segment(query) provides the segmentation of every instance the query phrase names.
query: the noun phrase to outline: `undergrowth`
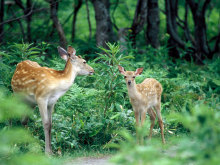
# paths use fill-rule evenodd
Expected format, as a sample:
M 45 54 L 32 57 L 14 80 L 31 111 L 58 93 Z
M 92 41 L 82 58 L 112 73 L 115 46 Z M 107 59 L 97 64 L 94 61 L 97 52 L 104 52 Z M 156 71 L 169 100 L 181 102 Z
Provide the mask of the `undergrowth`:
M 125 138 L 119 134 L 123 129 L 129 131 L 128 136 L 135 137 L 134 116 L 128 97 L 125 83 L 117 68 L 118 64 L 122 65 L 126 70 L 134 70 L 139 67 L 144 67 L 143 74 L 136 79 L 137 83 L 141 82 L 146 78 L 155 78 L 163 85 L 162 104 L 162 113 L 165 126 L 165 136 L 170 146 L 175 146 L 175 139 L 184 133 L 186 138 L 181 139 L 180 146 L 186 144 L 192 139 L 192 145 L 209 144 L 209 140 L 204 137 L 212 133 L 214 140 L 211 147 L 206 150 L 211 152 L 207 157 L 205 150 L 201 153 L 197 147 L 196 150 L 190 151 L 185 147 L 181 148 L 178 144 L 177 154 L 181 155 L 184 152 L 193 152 L 192 159 L 197 160 L 200 154 L 204 158 L 208 157 L 215 163 L 215 154 L 212 153 L 214 146 L 220 144 L 216 135 L 219 131 L 216 127 L 219 123 L 218 119 L 220 107 L 219 101 L 220 83 L 219 56 L 214 59 L 204 61 L 205 65 L 201 66 L 182 60 L 178 60 L 174 61 L 170 60 L 167 53 L 168 51 L 165 46 L 157 49 L 150 47 L 140 53 L 134 49 L 129 48 L 122 52 L 117 44 L 112 44 L 108 43 L 109 49 L 99 48 L 99 50 L 88 63 L 95 69 L 95 75 L 88 77 L 77 77 L 75 82 L 67 93 L 57 101 L 53 115 L 52 144 L 53 152 L 69 153 L 89 147 L 91 149 L 107 149 L 110 144 L 120 142 Z M 11 91 L 10 80 L 15 69 L 15 65 L 19 62 L 26 59 L 30 59 L 37 62 L 41 65 L 51 67 L 55 69 L 60 70 L 64 68 L 64 62 L 58 58 L 58 55 L 45 53 L 53 46 L 42 43 L 43 44 L 35 46 L 31 44 L 14 44 L 12 49 L 2 49 L 0 53 L 2 54 L 0 73 L 0 84 L 3 88 L 8 89 L 8 95 L 11 95 Z M 40 145 L 43 151 L 44 141 L 44 136 L 43 129 L 39 113 L 37 108 L 31 116 L 27 128 L 34 137 L 40 141 Z M 127 141 L 127 148 L 121 143 L 122 152 L 115 162 L 128 162 L 121 157 L 128 151 L 126 150 L 136 148 L 132 152 L 130 157 L 137 157 L 136 153 L 148 152 L 156 156 L 161 156 L 153 142 L 149 147 L 144 147 L 138 146 L 135 148 L 133 142 Z M 13 126 L 19 125 L 19 121 L 14 118 L 11 122 L 5 121 L 0 123 L 2 129 Z M 154 130 L 154 135 L 153 139 L 159 139 L 159 127 L 156 123 Z M 178 157 L 172 162 L 174 163 L 181 157 Z M 163 155 L 164 161 L 169 158 Z M 199 124 L 200 120 L 207 121 Z M 187 158 L 186 163 L 192 161 Z M 149 119 L 147 119 L 147 124 L 149 127 Z M 87 54 L 82 56 L 87 59 Z M 200 119 L 193 124 L 192 124 L 196 119 Z M 210 108 L 211 114 L 207 112 Z M 148 157 L 143 159 L 149 161 Z M 198 128 L 201 132 L 195 131 Z M 160 158 L 156 161 L 163 161 Z M 219 151 L 219 147 L 214 149 Z M 196 112 L 201 113 L 202 117 Z M 38 49 L 43 47 L 45 49 Z

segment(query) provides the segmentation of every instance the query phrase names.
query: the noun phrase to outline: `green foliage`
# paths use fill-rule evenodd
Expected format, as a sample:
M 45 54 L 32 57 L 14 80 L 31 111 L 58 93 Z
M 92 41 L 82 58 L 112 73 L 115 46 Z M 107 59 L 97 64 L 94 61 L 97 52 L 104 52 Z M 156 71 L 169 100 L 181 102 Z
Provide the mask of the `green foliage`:
M 115 164 L 137 165 L 141 164 L 145 165 L 152 164 L 163 164 L 161 165 L 170 164 L 168 165 L 177 164 L 196 164 L 200 165 L 204 164 L 209 164 L 213 165 L 217 164 L 220 160 L 219 156 L 220 152 L 220 136 L 219 138 L 220 128 L 217 126 L 220 124 L 219 111 L 203 104 L 199 104 L 192 106 L 188 109 L 183 108 L 183 112 L 179 113 L 174 113 L 170 114 L 169 119 L 170 122 L 182 122 L 183 126 L 191 131 L 189 136 L 180 135 L 179 137 L 172 137 L 166 146 L 161 146 L 161 142 L 155 140 L 148 142 L 142 146 L 137 145 L 135 138 L 132 137 L 131 134 L 126 131 L 122 132 L 121 135 L 125 140 L 118 144 L 112 145 L 115 147 L 120 149 L 120 151 L 112 160 Z
M 50 45 L 44 42 L 43 42 L 36 45 L 25 43 L 14 43 L 7 46 L 0 50 L 0 56 L 2 56 L 2 58 L 0 62 L 1 67 L 0 68 L 0 85 L 3 85 L 7 87 L 7 88 L 11 88 L 10 87 L 11 78 L 13 74 L 17 64 L 22 61 L 27 60 L 32 60 L 39 63 L 44 65 L 44 66 L 48 64 L 44 62 L 45 60 L 46 52 L 45 52 L 49 47 Z
M 95 70 L 94 76 L 79 76 L 68 92 L 57 102 L 53 116 L 52 141 L 52 146 L 55 153 L 60 152 L 64 153 L 87 149 L 91 150 L 106 149 L 111 142 L 117 143 L 120 142 L 119 148 L 121 149 L 117 158 L 117 163 L 128 164 L 137 164 L 141 162 L 151 161 L 157 164 L 160 162 L 168 162 L 167 164 L 177 163 L 182 159 L 181 155 L 185 156 L 183 162 L 190 162 L 198 159 L 198 147 L 207 140 L 202 138 L 199 140 L 195 139 L 206 134 L 202 131 L 209 132 L 208 128 L 201 128 L 196 119 L 202 109 L 212 108 L 212 115 L 207 115 L 208 119 L 204 119 L 204 114 L 199 120 L 209 121 L 213 117 L 218 116 L 219 106 L 219 81 L 220 77 L 219 70 L 219 58 L 204 61 L 206 65 L 200 66 L 181 60 L 176 60 L 175 63 L 169 59 L 167 46 L 161 46 L 158 50 L 148 46 L 146 51 L 141 52 L 128 46 L 128 49 L 121 53 L 119 45 L 107 43 L 109 49 L 99 48 L 99 52 L 95 55 L 91 54 L 92 58 L 97 57 L 93 60 L 88 62 Z M 162 148 L 159 136 L 160 132 L 157 121 L 154 130 L 154 134 L 151 141 L 146 141 L 146 146 L 137 146 L 135 138 L 134 115 L 128 98 L 126 86 L 124 81 L 117 68 L 120 63 L 127 70 L 134 70 L 140 67 L 144 67 L 144 72 L 136 78 L 137 83 L 142 82 L 145 78 L 149 77 L 157 79 L 163 85 L 162 104 L 162 113 L 165 126 L 165 135 L 168 145 Z M 47 65 L 45 59 L 41 58 L 40 52 L 33 54 L 27 51 L 38 50 L 39 46 L 29 45 L 29 48 L 37 48 L 29 50 L 27 45 L 19 46 L 13 52 L 17 52 L 16 59 L 20 61 L 27 57 L 43 66 L 48 65 L 53 68 L 61 71 L 65 65 L 63 60 L 59 58 L 57 54 L 52 55 L 48 57 Z M 15 66 L 16 60 L 12 59 L 12 55 L 12 50 L 4 49 L 2 59 L 1 85 L 10 89 L 10 82 Z M 31 114 L 31 118 L 27 127 L 30 133 L 35 139 L 39 139 L 41 148 L 44 146 L 44 133 L 41 119 L 38 109 Z M 7 112 L 11 111 L 12 113 L 4 113 L 10 118 L 19 118 L 27 108 L 20 104 L 8 93 L 8 99 L 1 103 L 1 107 Z M 9 128 L 10 122 L 6 121 L 0 115 L 2 131 Z M 214 129 L 209 138 L 213 138 L 212 147 L 218 143 L 218 139 L 216 135 L 216 130 Z M 150 123 L 148 117 L 146 127 L 142 132 L 147 135 Z M 207 150 L 213 149 L 205 146 L 204 153 L 200 153 L 202 162 Z M 187 150 L 184 146 L 188 143 L 197 149 Z M 25 153 L 31 149 L 22 147 L 18 153 Z M 119 133 L 123 128 L 130 133 L 124 133 L 121 137 Z M 211 153 L 210 160 L 214 160 L 216 155 Z M 13 119 L 12 125 L 17 126 L 20 125 Z M 152 160 L 153 156 L 160 157 L 160 159 Z M 172 150 L 177 158 L 173 159 Z M 204 125 L 213 125 L 210 121 Z M 47 51 L 48 46 L 46 46 L 43 52 Z M 9 104 L 11 99 L 15 104 Z M 198 105 L 205 104 L 206 108 Z M 18 55 L 23 52 L 24 57 Z M 192 153 L 193 157 L 186 154 Z M 127 159 L 133 159 L 130 163 Z M 198 106 L 193 108 L 192 104 Z M 17 108 L 19 111 L 12 111 Z M 189 142 L 196 142 L 192 144 Z
M 0 155 L 1 165 L 38 165 L 36 164 L 46 165 L 57 164 L 59 161 L 58 162 L 51 159 L 51 160 L 44 156 L 41 152 L 41 148 L 38 143 L 36 139 L 32 137 L 31 132 L 23 128 L 17 127 L 12 127 L 9 125 L 4 125 L 4 126 L 0 131 Z M 2 91 L 4 90 L 0 89 L 0 125 L 2 126 L 5 121 L 17 118 L 21 118 L 23 116 L 27 116 L 31 113 L 30 112 L 26 105 L 22 104 L 20 98 L 19 100 L 17 95 L 17 97 L 8 96 Z

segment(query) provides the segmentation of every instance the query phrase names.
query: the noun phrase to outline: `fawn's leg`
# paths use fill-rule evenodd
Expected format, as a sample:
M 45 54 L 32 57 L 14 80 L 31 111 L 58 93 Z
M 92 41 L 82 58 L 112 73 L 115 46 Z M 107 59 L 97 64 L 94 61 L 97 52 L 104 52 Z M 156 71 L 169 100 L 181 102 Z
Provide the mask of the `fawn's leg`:
M 148 113 L 150 117 L 151 123 L 150 130 L 149 139 L 151 139 L 152 135 L 152 131 L 155 124 L 156 114 L 152 108 L 149 108 L 148 111 Z
M 141 112 L 141 127 L 143 127 L 146 117 L 146 111 L 143 109 Z M 144 138 L 143 135 L 140 135 L 140 144 L 143 145 Z
M 163 123 L 161 113 L 161 103 L 159 102 L 155 107 L 155 109 L 157 114 L 160 130 L 161 128 L 161 133 L 162 143 L 165 144 L 164 131 Z
M 134 111 L 136 122 L 136 131 L 137 143 L 139 143 L 139 135 L 138 130 L 140 123 L 139 124 L 140 120 L 140 115 L 139 111 L 134 109 Z

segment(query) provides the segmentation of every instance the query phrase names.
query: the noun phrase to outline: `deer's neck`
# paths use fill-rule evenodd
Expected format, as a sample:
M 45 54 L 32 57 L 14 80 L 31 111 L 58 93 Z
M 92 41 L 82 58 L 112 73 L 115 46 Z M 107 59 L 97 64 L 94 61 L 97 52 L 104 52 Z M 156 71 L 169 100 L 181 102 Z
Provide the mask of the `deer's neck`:
M 136 83 L 134 80 L 134 84 L 130 85 L 127 85 L 128 93 L 129 97 L 132 99 L 138 99 L 140 97 L 140 93 L 138 92 Z
M 67 62 L 63 71 L 62 70 L 62 74 L 66 81 L 67 81 L 72 84 L 74 81 L 77 75 L 77 70 L 71 63 L 71 59 L 69 58 Z

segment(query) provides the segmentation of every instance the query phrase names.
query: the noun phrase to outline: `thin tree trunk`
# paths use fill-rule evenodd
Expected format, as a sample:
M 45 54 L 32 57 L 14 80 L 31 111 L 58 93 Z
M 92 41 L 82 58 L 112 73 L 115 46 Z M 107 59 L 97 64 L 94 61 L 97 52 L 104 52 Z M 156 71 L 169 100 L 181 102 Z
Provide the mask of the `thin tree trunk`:
M 91 40 L 92 36 L 92 30 L 90 18 L 89 6 L 88 5 L 88 0 L 85 0 L 86 4 L 87 15 L 87 19 L 89 27 L 89 40 Z
M 73 20 L 72 23 L 72 43 L 74 40 L 75 36 L 75 32 L 76 20 L 78 12 L 82 5 L 83 1 L 81 0 L 76 1 L 78 2 L 77 5 L 74 6 Z
M 207 40 L 206 29 L 205 14 L 207 7 L 211 0 L 207 0 L 202 4 L 200 1 L 199 3 L 194 1 L 195 0 L 186 0 L 189 5 L 193 15 L 193 17 L 195 28 L 195 36 L 196 54 L 196 58 L 197 62 L 201 63 L 204 58 L 207 57 L 212 58 L 210 57 L 211 53 L 211 52 L 208 46 Z
M 149 42 L 152 46 L 152 47 L 157 48 L 159 47 L 159 37 L 158 39 L 159 31 L 159 24 L 160 22 L 159 13 L 158 0 L 148 0 L 148 6 L 147 4 L 148 10 L 147 8 L 148 13 L 147 16 L 147 38 Z
M 0 23 L 2 23 L 4 20 L 4 0 L 1 0 L 0 13 Z M 4 24 L 1 24 L 0 26 L 0 43 L 2 43 L 3 39 L 4 28 Z
M 168 41 L 168 47 L 170 47 L 169 52 L 169 56 L 176 58 L 180 57 L 179 56 L 179 52 L 177 48 L 177 47 L 184 48 L 185 48 L 185 44 L 183 40 L 178 36 L 177 29 L 177 22 L 176 20 L 177 16 L 178 4 L 178 0 L 166 0 L 166 7 L 167 31 L 169 35 L 170 33 L 170 37 Z
M 132 31 L 131 34 L 130 38 L 132 42 L 132 44 L 135 48 L 136 42 L 136 36 L 143 28 L 147 20 L 147 6 L 148 0 L 138 0 L 136 8 L 134 17 L 133 22 L 131 28 Z
M 110 17 L 109 9 L 110 5 L 109 0 L 92 0 L 93 5 L 95 10 L 96 28 L 96 40 L 97 46 L 100 46 L 107 47 L 106 44 L 106 42 L 111 42 L 116 40 L 116 37 L 113 31 L 112 27 L 112 23 Z
M 32 13 L 28 15 L 26 19 L 27 25 L 27 39 L 29 43 L 32 41 L 31 32 L 31 25 L 32 17 Z M 25 14 L 29 13 L 30 11 L 31 13 L 32 8 L 31 4 L 31 0 L 27 0 L 26 3 L 26 7 Z
M 60 46 L 66 48 L 67 46 L 67 42 L 62 26 L 59 21 L 57 14 L 58 8 L 58 1 L 54 0 L 50 0 L 49 2 L 50 4 L 50 8 L 51 18 L 53 22 L 58 33 L 60 42 Z

